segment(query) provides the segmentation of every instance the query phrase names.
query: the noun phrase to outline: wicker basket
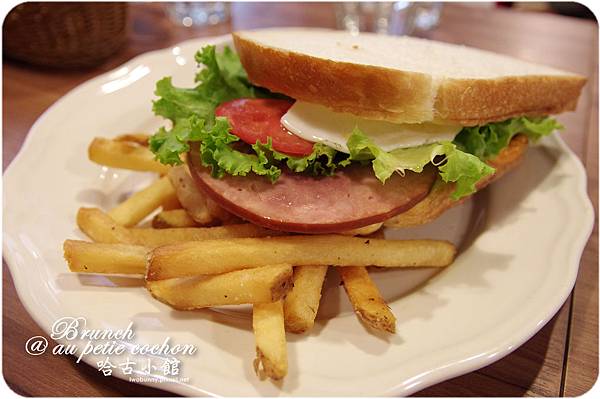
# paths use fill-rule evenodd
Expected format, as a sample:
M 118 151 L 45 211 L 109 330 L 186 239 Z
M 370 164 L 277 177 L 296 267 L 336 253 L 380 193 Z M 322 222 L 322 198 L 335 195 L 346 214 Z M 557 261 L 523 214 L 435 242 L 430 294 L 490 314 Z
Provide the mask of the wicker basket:
M 65 68 L 93 66 L 98 64 L 119 49 L 126 42 L 127 22 L 127 5 L 123 3 L 26 3 L 16 6 L 6 17 L 3 27 L 3 51 L 5 56 L 37 65 Z

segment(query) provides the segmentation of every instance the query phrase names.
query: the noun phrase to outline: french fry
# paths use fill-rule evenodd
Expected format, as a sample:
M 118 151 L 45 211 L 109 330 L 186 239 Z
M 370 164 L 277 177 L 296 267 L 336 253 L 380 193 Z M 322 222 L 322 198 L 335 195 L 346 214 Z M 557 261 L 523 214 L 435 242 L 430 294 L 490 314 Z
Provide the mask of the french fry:
M 216 219 L 211 214 L 208 209 L 205 195 L 198 190 L 184 165 L 171 168 L 168 173 L 168 177 L 176 191 L 176 195 L 183 208 L 187 210 L 192 219 L 201 225 L 207 225 L 215 223 Z
M 374 329 L 388 332 L 395 333 L 396 319 L 374 283 L 370 277 L 365 267 L 340 267 L 336 268 L 340 275 L 344 288 L 353 307 L 358 316 L 370 327 Z
M 293 289 L 285 296 L 284 306 L 285 330 L 295 333 L 304 333 L 312 328 L 318 311 L 322 288 L 328 266 L 299 266 L 294 268 L 293 283 Z
M 288 366 L 287 361 L 287 351 L 284 324 L 283 307 L 282 300 L 270 303 L 258 304 L 253 304 L 253 327 L 256 345 L 256 349 L 257 357 L 254 361 L 254 369 L 256 373 L 261 379 L 268 378 L 276 380 L 282 379 L 287 373 Z
M 170 168 L 170 166 L 162 164 L 154 159 L 154 154 L 146 147 L 133 142 L 124 140 L 120 141 L 97 137 L 92 142 L 88 148 L 88 156 L 91 161 L 104 166 L 139 171 L 157 172 L 162 174 L 167 172 Z
M 182 209 L 173 209 L 171 210 L 164 210 L 155 216 L 152 221 L 152 227 L 160 229 L 165 228 L 171 228 L 194 227 L 199 226 L 189 215 L 186 210 Z M 164 203 L 163 206 L 164 209 Z
M 77 217 L 77 223 L 81 230 L 95 242 L 106 243 L 136 244 L 152 248 L 163 245 L 189 241 L 216 239 L 248 237 L 261 237 L 281 235 L 286 233 L 270 230 L 248 223 L 243 224 L 212 227 L 180 228 L 166 228 L 162 229 L 144 228 L 127 228 L 119 225 L 107 214 L 96 208 L 80 208 Z
M 95 242 L 106 243 L 119 243 L 134 244 L 134 239 L 127 228 L 119 225 L 108 215 L 99 209 L 95 208 L 80 208 L 77 214 L 77 225 L 83 232 Z
M 207 209 L 212 216 L 223 224 L 238 224 L 243 222 L 242 219 L 230 213 L 210 198 L 207 197 L 206 200 Z
M 374 224 L 358 228 L 346 231 L 344 232 L 339 233 L 343 235 L 356 236 L 364 236 L 369 235 L 377 231 L 382 227 L 383 223 L 376 223 Z
M 127 142 L 137 144 L 141 146 L 148 147 L 148 142 L 150 138 L 150 135 L 143 133 L 126 133 L 117 136 L 112 140 L 119 142 Z
M 351 237 L 336 235 L 322 235 L 318 236 L 294 236 L 255 238 L 240 238 L 187 242 L 163 246 L 155 249 L 151 252 L 147 279 L 152 280 L 191 276 L 201 274 L 218 274 L 240 269 L 287 263 L 296 266 L 321 265 L 355 266 L 412 267 L 427 266 L 440 267 L 449 265 L 455 257 L 456 249 L 451 243 L 445 241 L 425 240 L 391 240 Z
M 190 241 L 225 239 L 245 237 L 262 237 L 280 235 L 285 233 L 265 229 L 255 225 L 246 223 L 246 224 L 231 225 L 212 227 L 180 228 L 151 229 L 149 228 L 134 228 L 128 229 L 135 243 L 149 247 L 153 247 Z
M 89 243 L 89 242 L 73 240 L 66 240 L 63 246 L 64 256 L 72 272 L 111 274 L 145 274 L 146 270 L 146 256 L 149 249 L 141 246 L 121 244 Z
M 147 281 L 146 286 L 150 293 L 157 299 L 178 310 L 188 310 L 214 306 L 270 302 L 280 300 L 292 286 L 292 267 L 288 265 L 274 265 L 261 268 L 243 270 L 211 276 L 199 276 L 188 278 L 163 280 L 159 281 Z
M 162 177 L 153 183 L 148 187 L 134 194 L 109 212 L 109 215 L 119 224 L 127 227 L 134 226 L 156 209 L 169 198 L 175 196 L 175 191 L 167 177 Z
M 186 165 L 171 168 L 168 174 L 170 180 L 177 193 L 177 197 L 182 206 L 197 223 L 204 226 L 213 225 L 219 222 L 230 223 L 240 223 L 240 219 L 229 213 L 209 198 L 198 189 L 189 172 Z
M 176 196 L 176 195 L 166 199 L 161 206 L 162 210 L 162 211 L 179 210 L 184 209 Z

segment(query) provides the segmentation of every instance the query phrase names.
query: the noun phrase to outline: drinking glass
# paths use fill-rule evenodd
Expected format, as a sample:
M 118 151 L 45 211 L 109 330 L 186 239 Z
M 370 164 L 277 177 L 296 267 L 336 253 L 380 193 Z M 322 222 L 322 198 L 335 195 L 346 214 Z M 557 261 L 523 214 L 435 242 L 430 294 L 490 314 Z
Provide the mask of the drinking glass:
M 336 18 L 338 28 L 346 30 L 353 34 L 357 34 L 362 31 L 368 31 L 385 34 L 409 35 L 413 33 L 431 30 L 438 25 L 442 8 L 442 2 L 417 2 L 398 1 L 394 2 L 346 2 L 336 4 Z
M 175 24 L 187 27 L 213 25 L 228 21 L 230 17 L 230 4 L 225 2 L 175 2 L 165 5 L 165 9 L 169 17 Z

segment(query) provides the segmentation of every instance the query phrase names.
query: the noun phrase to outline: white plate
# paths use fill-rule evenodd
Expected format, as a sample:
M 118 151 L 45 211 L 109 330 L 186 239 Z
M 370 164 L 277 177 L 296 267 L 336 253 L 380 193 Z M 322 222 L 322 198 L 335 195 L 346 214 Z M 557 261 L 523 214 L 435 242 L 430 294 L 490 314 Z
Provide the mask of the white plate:
M 210 394 L 231 396 L 278 395 L 406 395 L 443 380 L 483 367 L 514 350 L 542 327 L 563 304 L 576 279 L 579 260 L 593 224 L 593 209 L 587 197 L 585 173 L 579 161 L 557 136 L 546 138 L 542 145 L 531 149 L 522 166 L 466 204 L 452 211 L 432 225 L 387 235 L 447 237 L 461 245 L 461 254 L 453 265 L 422 285 L 434 270 L 372 273 L 398 318 L 398 334 L 387 338 L 369 334 L 352 313 L 332 274 L 328 282 L 319 319 L 314 331 L 305 337 L 288 334 L 289 374 L 281 384 L 257 380 L 251 368 L 254 346 L 249 316 L 243 309 L 176 312 L 150 298 L 138 281 L 128 278 L 70 275 L 62 257 L 62 243 L 65 238 L 84 238 L 74 225 L 77 207 L 92 205 L 108 209 L 133 189 L 150 181 L 147 174 L 103 169 L 87 160 L 86 149 L 93 136 L 109 136 L 132 131 L 153 131 L 162 121 L 152 115 L 150 107 L 155 81 L 170 74 L 178 85 L 191 85 L 195 66 L 192 54 L 207 41 L 188 41 L 177 47 L 141 55 L 118 69 L 82 84 L 51 107 L 33 126 L 22 149 L 4 175 L 4 253 L 22 302 L 43 330 L 49 332 L 55 320 L 65 316 L 85 316 L 91 328 L 124 328 L 131 320 L 135 323 L 137 341 L 159 345 L 167 335 L 175 342 L 195 344 L 200 352 L 184 359 L 180 375 L 191 379 L 186 383 L 147 384 L 184 395 Z M 93 366 L 101 357 L 88 356 L 83 359 Z M 210 39 L 210 43 L 226 44 L 228 37 Z

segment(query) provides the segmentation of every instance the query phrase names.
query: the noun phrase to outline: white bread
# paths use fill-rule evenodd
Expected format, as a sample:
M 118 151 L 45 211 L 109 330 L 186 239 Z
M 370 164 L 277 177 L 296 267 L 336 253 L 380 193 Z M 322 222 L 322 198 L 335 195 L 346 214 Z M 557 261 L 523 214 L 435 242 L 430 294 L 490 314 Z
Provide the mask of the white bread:
M 301 28 L 275 28 L 262 30 L 237 32 L 233 34 L 236 49 L 251 81 L 255 84 L 300 100 L 321 104 L 337 111 L 348 112 L 367 118 L 403 123 L 417 123 L 429 121 L 444 121 L 468 125 L 477 125 L 523 115 L 547 115 L 574 109 L 586 79 L 578 75 L 473 48 L 409 37 L 397 37 L 364 33 L 354 36 L 342 31 Z
M 451 198 L 451 194 L 455 191 L 455 183 L 444 183 L 439 176 L 427 197 L 412 208 L 407 211 L 387 220 L 384 225 L 388 227 L 401 228 L 417 226 L 428 223 L 440 216 L 447 210 L 463 202 L 472 196 L 464 197 L 460 200 L 456 201 Z M 507 147 L 502 150 L 496 157 L 486 162 L 491 166 L 495 168 L 495 173 L 491 176 L 477 183 L 477 190 L 481 190 L 488 185 L 519 165 L 525 154 L 528 147 L 528 138 L 524 135 L 516 135 L 511 141 Z

